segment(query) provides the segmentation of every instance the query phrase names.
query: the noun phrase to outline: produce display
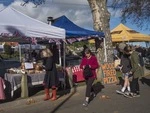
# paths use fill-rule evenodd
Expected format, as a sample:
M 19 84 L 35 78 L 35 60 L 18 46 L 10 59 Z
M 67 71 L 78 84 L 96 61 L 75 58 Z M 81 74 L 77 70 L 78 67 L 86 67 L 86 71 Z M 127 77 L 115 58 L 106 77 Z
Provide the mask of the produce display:
M 32 69 L 26 69 L 25 67 L 25 63 L 21 63 L 21 66 L 18 68 L 11 68 L 6 71 L 9 73 L 14 74 L 18 74 L 23 73 L 21 74 L 27 73 L 28 74 L 41 73 L 44 71 L 45 71 L 42 65 L 43 64 L 37 63 L 33 62 L 35 63 L 30 63 L 34 66 L 33 67 Z

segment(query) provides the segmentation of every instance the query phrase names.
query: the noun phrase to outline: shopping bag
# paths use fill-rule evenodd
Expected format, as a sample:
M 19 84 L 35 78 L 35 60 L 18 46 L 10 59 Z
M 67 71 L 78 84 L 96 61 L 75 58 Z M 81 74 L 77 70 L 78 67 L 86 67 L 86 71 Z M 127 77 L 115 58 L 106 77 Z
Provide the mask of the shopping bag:
M 116 67 L 117 69 L 118 65 L 120 65 L 121 61 L 120 59 L 116 59 L 114 62 L 115 69 Z
M 84 69 L 83 70 L 83 74 L 85 78 L 87 78 L 93 76 L 93 74 L 91 68 L 90 69 L 89 65 L 86 65 Z

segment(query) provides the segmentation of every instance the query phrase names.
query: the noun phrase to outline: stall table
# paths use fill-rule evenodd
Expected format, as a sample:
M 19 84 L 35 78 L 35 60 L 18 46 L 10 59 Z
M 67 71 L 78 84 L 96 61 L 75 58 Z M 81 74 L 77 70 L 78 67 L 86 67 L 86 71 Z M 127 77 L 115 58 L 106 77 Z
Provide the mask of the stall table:
M 21 87 L 21 84 L 22 74 L 15 74 L 5 73 L 4 77 L 6 81 L 8 81 L 10 84 L 11 95 L 13 98 L 14 92 L 14 91 Z M 28 74 L 27 75 L 28 86 L 30 86 L 41 85 L 43 82 L 45 73 L 44 72 L 42 73 Z M 60 78 L 59 76 L 59 81 L 62 81 L 63 80 L 62 75 Z

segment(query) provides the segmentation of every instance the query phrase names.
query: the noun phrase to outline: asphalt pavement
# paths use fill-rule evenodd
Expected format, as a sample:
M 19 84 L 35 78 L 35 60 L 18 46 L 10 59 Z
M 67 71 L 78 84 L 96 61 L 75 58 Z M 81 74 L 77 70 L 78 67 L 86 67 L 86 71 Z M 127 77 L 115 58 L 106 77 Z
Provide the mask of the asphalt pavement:
M 139 81 L 140 85 L 141 92 L 140 97 L 132 98 L 127 98 L 122 95 L 116 94 L 116 90 L 121 88 L 121 86 L 119 85 L 114 84 L 104 85 L 104 86 L 99 83 L 98 82 L 95 86 L 95 90 L 97 91 L 97 96 L 94 98 L 92 100 L 89 104 L 88 107 L 83 107 L 82 104 L 84 100 L 85 86 L 75 87 L 71 89 L 71 91 L 64 90 L 66 91 L 66 92 L 62 94 L 58 95 L 57 94 L 58 98 L 56 101 L 52 101 L 48 100 L 49 101 L 43 101 L 43 99 L 44 95 L 33 96 L 29 98 L 24 99 L 20 99 L 9 102 L 3 103 L 0 104 L 0 113 L 150 113 L 150 107 L 149 109 L 150 101 L 150 76 L 146 76 L 141 80 Z

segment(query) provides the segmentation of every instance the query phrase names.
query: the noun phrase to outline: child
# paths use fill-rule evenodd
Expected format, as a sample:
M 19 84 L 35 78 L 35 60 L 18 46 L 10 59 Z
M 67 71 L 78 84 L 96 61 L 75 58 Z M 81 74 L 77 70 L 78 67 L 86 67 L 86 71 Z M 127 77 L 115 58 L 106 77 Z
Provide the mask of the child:
M 120 68 L 123 74 L 124 80 L 124 84 L 121 90 L 116 90 L 116 92 L 120 94 L 124 94 L 127 88 L 128 92 L 132 91 L 131 90 L 130 88 L 130 84 L 129 77 L 132 75 L 130 74 L 131 68 L 131 62 L 129 57 L 130 57 L 129 51 L 130 52 L 131 51 L 128 45 L 124 48 L 123 56 L 122 54 L 121 59 L 121 64 Z

